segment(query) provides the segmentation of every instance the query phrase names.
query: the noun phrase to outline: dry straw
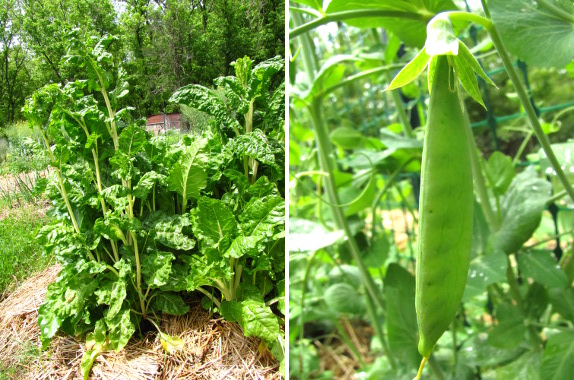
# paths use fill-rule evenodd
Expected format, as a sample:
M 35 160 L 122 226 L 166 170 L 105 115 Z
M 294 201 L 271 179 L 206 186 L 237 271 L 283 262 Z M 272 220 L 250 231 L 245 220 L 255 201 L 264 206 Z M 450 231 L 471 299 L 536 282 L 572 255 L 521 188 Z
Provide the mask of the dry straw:
M 92 370 L 92 379 L 133 379 L 280 379 L 278 372 L 279 363 L 268 353 L 259 353 L 259 339 L 245 338 L 240 327 L 236 324 L 212 317 L 197 303 L 187 315 L 179 317 L 169 316 L 161 321 L 161 329 L 170 335 L 180 337 L 185 343 L 185 351 L 172 355 L 167 355 L 161 346 L 159 337 L 150 333 L 142 340 L 133 338 L 121 352 L 108 351 L 99 356 Z M 15 379 L 80 379 L 80 361 L 85 349 L 84 342 L 65 336 L 55 337 L 47 351 L 40 351 L 39 332 L 37 325 L 38 308 L 44 299 L 47 285 L 55 280 L 60 268 L 53 266 L 26 281 L 21 287 L 0 303 L 0 368 L 15 368 Z

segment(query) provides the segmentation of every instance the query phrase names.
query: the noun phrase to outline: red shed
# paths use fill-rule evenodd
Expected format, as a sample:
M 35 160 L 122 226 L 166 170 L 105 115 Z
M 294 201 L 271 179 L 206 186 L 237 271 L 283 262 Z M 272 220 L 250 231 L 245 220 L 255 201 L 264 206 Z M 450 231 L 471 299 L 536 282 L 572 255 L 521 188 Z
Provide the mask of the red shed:
M 147 117 L 146 130 L 152 131 L 156 134 L 161 133 L 166 133 L 164 132 L 171 129 L 180 131 L 184 128 L 184 124 L 180 117 L 183 116 L 179 113 L 166 114 L 162 113 L 162 114 L 153 115 Z

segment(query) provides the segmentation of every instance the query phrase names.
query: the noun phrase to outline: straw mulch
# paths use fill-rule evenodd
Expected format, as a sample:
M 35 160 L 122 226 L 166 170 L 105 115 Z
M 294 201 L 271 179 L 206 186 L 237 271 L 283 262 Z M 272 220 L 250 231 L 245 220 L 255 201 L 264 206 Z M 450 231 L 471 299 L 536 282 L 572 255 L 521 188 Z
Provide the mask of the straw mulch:
M 184 351 L 168 356 L 161 346 L 158 336 L 150 333 L 142 340 L 133 338 L 121 352 L 108 351 L 100 355 L 94 364 L 91 374 L 92 379 L 225 379 L 280 379 L 278 372 L 279 363 L 268 353 L 262 355 L 258 349 L 260 340 L 253 338 L 245 338 L 240 327 L 236 324 L 212 317 L 198 304 L 185 316 L 177 317 L 169 316 L 162 321 L 161 327 L 164 332 L 181 338 L 185 343 Z M 83 342 L 66 336 L 58 336 L 54 338 L 49 349 L 43 352 L 39 348 L 39 330 L 37 326 L 37 311 L 45 296 L 46 286 L 56 279 L 60 267 L 53 266 L 31 278 L 0 304 L 0 368 L 16 368 L 16 375 L 12 375 L 12 379 L 81 379 L 80 362 L 85 349 Z

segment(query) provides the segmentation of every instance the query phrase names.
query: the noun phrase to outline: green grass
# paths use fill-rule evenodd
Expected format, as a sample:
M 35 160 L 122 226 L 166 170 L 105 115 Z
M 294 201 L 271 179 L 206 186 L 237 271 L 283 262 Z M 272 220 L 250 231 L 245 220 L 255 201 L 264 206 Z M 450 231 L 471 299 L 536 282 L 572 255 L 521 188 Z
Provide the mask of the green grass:
M 9 380 L 23 378 L 26 374 L 27 366 L 32 363 L 42 355 L 38 346 L 38 345 L 33 342 L 30 341 L 21 343 L 21 350 L 18 355 L 11 357 L 9 363 L 0 362 L 0 380 Z
M 42 256 L 42 248 L 35 240 L 37 230 L 50 219 L 38 211 L 40 206 L 33 204 L 25 204 L 18 208 L 9 210 L 7 213 L 5 208 L 2 210 L 0 224 L 0 301 L 10 292 L 13 291 L 16 287 L 33 274 L 44 269 L 50 265 L 50 259 Z

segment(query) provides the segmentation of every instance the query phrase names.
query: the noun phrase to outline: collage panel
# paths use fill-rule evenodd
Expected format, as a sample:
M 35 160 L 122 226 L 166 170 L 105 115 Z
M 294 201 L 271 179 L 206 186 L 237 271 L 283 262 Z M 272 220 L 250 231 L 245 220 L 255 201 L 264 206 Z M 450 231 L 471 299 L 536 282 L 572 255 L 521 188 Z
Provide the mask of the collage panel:
M 285 1 L 277 0 L 4 0 L 0 2 L 0 223 L 0 379 L 285 379 L 285 149 Z
M 289 378 L 296 379 L 573 379 L 573 272 L 574 150 L 574 103 L 573 2 L 556 0 L 500 0 L 330 1 L 294 0 L 289 7 L 288 138 L 289 155 L 288 314 Z

